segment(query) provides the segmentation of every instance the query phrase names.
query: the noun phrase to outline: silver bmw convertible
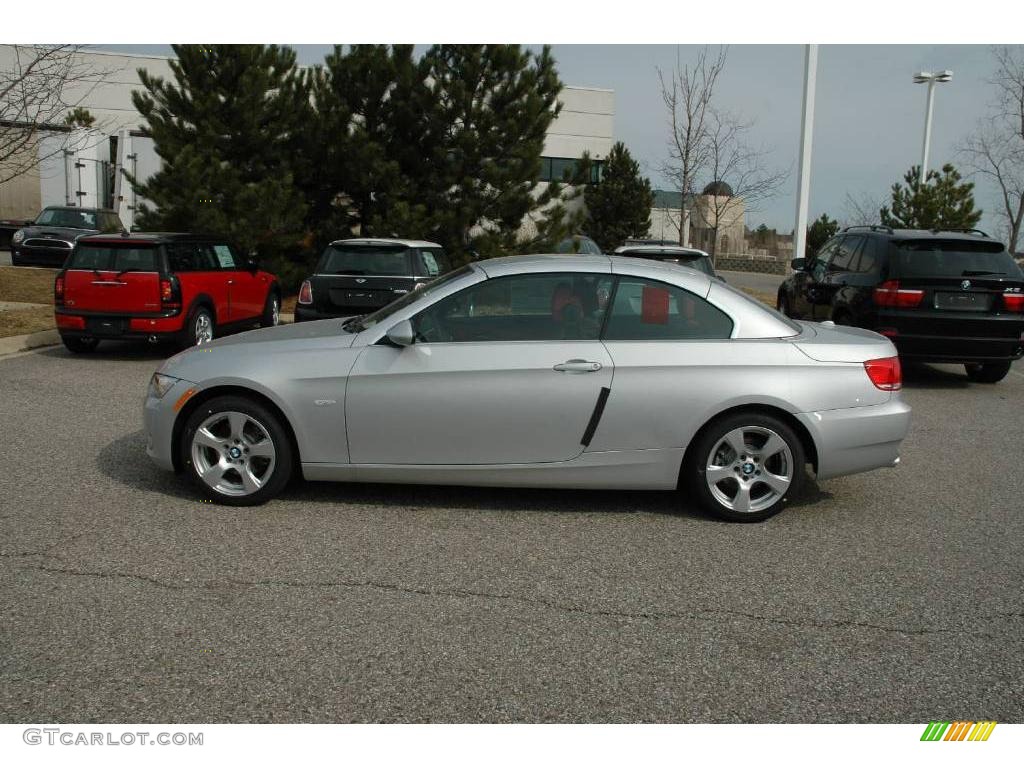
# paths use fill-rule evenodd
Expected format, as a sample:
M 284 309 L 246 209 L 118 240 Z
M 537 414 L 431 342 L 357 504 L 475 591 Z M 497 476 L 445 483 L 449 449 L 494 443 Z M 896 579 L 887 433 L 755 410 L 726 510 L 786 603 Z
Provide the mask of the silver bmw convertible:
M 571 488 L 680 489 L 680 504 L 694 503 L 730 521 L 760 521 L 776 513 L 799 491 L 809 464 L 821 479 L 897 465 L 899 445 L 908 431 L 910 408 L 902 401 L 900 365 L 891 341 L 868 330 L 792 321 L 704 273 L 675 265 L 620 256 L 514 256 L 473 263 L 402 296 L 371 314 L 256 330 L 190 349 L 169 359 L 152 377 L 144 408 L 149 455 L 160 467 L 190 474 L 205 498 L 232 505 L 258 505 L 279 493 L 294 476 L 308 480 Z

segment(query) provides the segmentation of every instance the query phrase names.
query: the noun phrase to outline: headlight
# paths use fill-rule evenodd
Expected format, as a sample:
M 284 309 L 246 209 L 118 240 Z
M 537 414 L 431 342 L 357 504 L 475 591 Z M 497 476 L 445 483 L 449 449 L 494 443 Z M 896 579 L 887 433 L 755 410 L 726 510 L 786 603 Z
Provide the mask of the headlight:
M 12 243 L 16 244 L 20 244 L 24 239 L 24 233 L 22 230 L 18 230 L 13 234 L 12 239 Z
M 180 379 L 157 372 L 153 374 L 150 382 L 149 391 L 151 395 L 160 400 Z

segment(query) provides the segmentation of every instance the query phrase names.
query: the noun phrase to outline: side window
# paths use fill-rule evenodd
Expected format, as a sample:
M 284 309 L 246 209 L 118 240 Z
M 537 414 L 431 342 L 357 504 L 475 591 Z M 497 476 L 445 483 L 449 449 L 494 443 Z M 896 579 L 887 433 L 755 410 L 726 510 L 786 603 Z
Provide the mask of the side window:
M 860 246 L 862 245 L 864 238 L 860 236 L 847 236 L 842 241 L 838 248 L 836 249 L 835 254 L 828 266 L 828 271 L 833 272 L 850 271 L 855 263 L 855 257 Z
M 582 340 L 598 340 L 612 284 L 612 276 L 608 274 L 576 273 L 543 273 L 494 278 L 475 285 L 439 301 L 412 319 L 416 339 L 427 343 L 450 342 Z
M 169 270 L 174 273 L 197 271 L 195 247 L 191 244 L 173 243 L 166 246 L 166 250 Z
M 865 243 L 860 253 L 860 258 L 855 271 L 861 273 L 869 273 L 874 271 L 877 262 L 876 255 L 882 242 L 878 237 L 869 237 L 865 239 Z
M 603 340 L 671 340 L 726 339 L 731 337 L 733 322 L 729 316 L 700 297 L 681 288 L 663 283 L 634 277 L 624 277 L 619 280 Z
M 446 255 L 442 249 L 421 249 L 420 253 L 423 270 L 423 274 L 428 277 L 435 277 L 449 271 L 451 267 Z
M 215 268 L 226 270 L 233 270 L 241 268 L 240 264 L 238 263 L 232 250 L 227 244 L 215 244 L 211 247 L 215 258 L 217 266 Z M 207 250 L 211 246 L 202 246 Z

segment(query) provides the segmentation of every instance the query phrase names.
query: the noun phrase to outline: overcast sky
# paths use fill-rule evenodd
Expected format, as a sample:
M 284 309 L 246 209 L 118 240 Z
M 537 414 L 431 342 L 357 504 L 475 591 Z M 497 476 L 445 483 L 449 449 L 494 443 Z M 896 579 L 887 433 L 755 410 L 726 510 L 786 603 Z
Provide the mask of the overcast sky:
M 842 220 L 847 210 L 846 195 L 886 198 L 891 184 L 920 159 L 927 86 L 912 84 L 912 73 L 922 69 L 952 69 L 953 82 L 937 85 L 929 166 L 935 168 L 948 161 L 956 161 L 955 144 L 972 131 L 994 98 L 987 80 L 994 64 L 986 46 L 868 45 L 832 45 L 819 47 L 810 208 L 812 218 L 823 212 Z M 732 45 L 715 99 L 719 107 L 756 121 L 750 138 L 771 150 L 770 163 L 792 171 L 778 196 L 747 217 L 751 228 L 763 222 L 787 233 L 794 226 L 804 47 L 785 45 Z M 671 69 L 675 63 L 677 46 L 643 45 L 553 45 L 563 83 L 615 90 L 615 138 L 625 143 L 656 187 L 670 188 L 656 170 L 666 154 L 668 130 L 655 68 Z M 991 189 L 981 186 L 976 192 L 978 205 L 986 210 L 982 228 L 996 230 L 998 222 L 989 212 L 995 202 Z M 331 46 L 296 45 L 301 64 L 318 63 Z M 109 45 L 96 48 L 158 54 L 171 54 L 170 46 Z M 697 46 L 679 46 L 684 61 L 694 58 Z

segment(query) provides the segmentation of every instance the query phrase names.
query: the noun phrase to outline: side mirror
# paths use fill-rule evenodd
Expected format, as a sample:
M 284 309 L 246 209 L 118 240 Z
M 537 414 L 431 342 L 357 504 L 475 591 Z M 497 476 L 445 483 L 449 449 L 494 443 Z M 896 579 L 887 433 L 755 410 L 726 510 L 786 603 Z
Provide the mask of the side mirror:
M 393 344 L 400 347 L 405 347 L 414 344 L 414 334 L 412 325 L 409 320 L 403 320 L 392 327 L 387 331 L 386 338 Z
M 257 259 L 254 257 L 249 257 L 246 261 L 246 265 L 249 271 L 254 272 L 258 271 L 259 267 Z
M 795 271 L 801 271 L 805 270 L 807 264 L 806 259 L 802 258 L 794 258 L 791 262 L 791 268 Z

